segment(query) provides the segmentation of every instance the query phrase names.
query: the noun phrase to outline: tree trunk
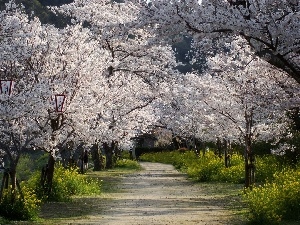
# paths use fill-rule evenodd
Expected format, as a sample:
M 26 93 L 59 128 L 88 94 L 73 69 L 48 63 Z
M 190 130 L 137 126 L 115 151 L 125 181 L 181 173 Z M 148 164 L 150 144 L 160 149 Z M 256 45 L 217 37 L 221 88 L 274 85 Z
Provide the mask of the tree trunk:
M 9 185 L 9 175 L 10 177 L 8 170 L 7 172 L 7 168 L 4 172 L 2 180 L 1 188 L 0 193 L 0 202 L 2 199 L 4 189 L 8 189 Z
M 14 204 L 16 197 L 17 182 L 16 175 L 16 170 L 15 166 L 11 165 L 9 172 L 9 174 L 11 181 L 11 203 Z
M 92 146 L 91 151 L 92 159 L 94 163 L 94 169 L 92 170 L 97 171 L 101 171 L 103 166 L 101 165 L 102 161 L 100 158 L 101 157 L 102 157 L 100 153 L 99 152 L 99 148 L 98 143 L 96 143 Z
M 222 159 L 222 144 L 220 138 L 217 138 L 217 153 L 220 159 L 221 157 Z
M 180 148 L 179 143 L 176 136 L 173 136 L 172 138 L 172 142 L 174 146 L 175 151 L 176 150 Z
M 228 168 L 229 166 L 229 156 L 227 142 L 224 138 L 223 142 L 224 154 L 225 167 Z
M 245 160 L 245 187 L 248 188 L 252 189 L 252 187 L 255 181 L 255 171 L 254 158 L 254 154 L 252 151 L 252 135 L 253 117 L 253 113 L 252 109 L 247 109 L 250 111 L 245 111 L 245 116 L 246 126 L 245 137 L 244 135 L 245 141 L 245 156 L 244 154 Z
M 15 191 L 16 189 L 16 185 L 17 187 L 16 182 L 16 169 L 11 167 L 9 172 L 11 180 L 11 185 L 12 191 Z
M 255 182 L 255 167 L 254 162 L 255 164 L 254 156 L 251 146 L 251 140 L 249 136 L 250 135 L 246 135 L 245 157 L 245 187 L 248 188 L 252 188 L 252 187 Z
M 99 158 L 102 157 L 99 153 L 98 150 L 95 154 L 94 161 L 93 159 L 94 163 L 94 171 L 101 171 L 103 166 L 100 164 L 102 164 L 102 160 Z
M 249 165 L 247 157 L 245 157 L 245 188 L 249 188 L 250 186 L 250 176 Z
M 107 144 L 109 143 L 105 142 L 103 143 L 103 147 L 106 157 L 106 167 L 107 169 L 111 169 L 113 166 L 113 159 L 112 148 Z
M 48 160 L 47 168 L 46 179 L 46 185 L 45 190 L 46 188 L 46 194 L 47 192 L 48 196 L 51 194 L 52 190 L 52 186 L 54 174 L 55 165 L 55 161 L 54 157 L 50 154 Z

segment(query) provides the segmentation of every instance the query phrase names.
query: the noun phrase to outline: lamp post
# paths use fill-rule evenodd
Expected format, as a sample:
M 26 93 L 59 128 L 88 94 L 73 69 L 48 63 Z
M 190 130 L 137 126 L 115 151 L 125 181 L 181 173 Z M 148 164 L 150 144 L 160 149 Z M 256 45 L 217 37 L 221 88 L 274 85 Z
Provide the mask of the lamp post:
M 55 111 L 59 113 L 62 113 L 63 111 L 63 109 L 65 101 L 66 96 L 63 94 L 56 94 L 55 97 Z
M 64 117 L 63 114 L 66 95 L 62 94 L 57 94 L 53 96 L 55 98 L 51 97 L 51 102 L 54 107 L 54 112 L 57 114 L 53 117 L 51 114 L 53 113 L 53 108 L 52 110 L 48 109 L 49 116 L 51 128 L 52 128 L 52 133 L 51 138 L 54 143 L 55 139 L 55 134 L 54 132 L 58 130 L 62 127 L 64 121 Z M 49 196 L 52 191 L 52 184 L 54 173 L 55 160 L 54 155 L 50 154 L 49 157 L 47 166 L 43 169 L 42 174 L 43 178 L 41 182 L 41 184 L 44 188 L 47 194 L 48 194 Z
M 66 95 L 62 94 L 58 94 L 54 95 L 54 100 L 53 97 L 51 98 L 55 113 L 59 114 L 53 118 L 53 116 L 50 120 L 51 124 L 51 127 L 53 132 L 59 129 L 61 126 L 64 118 L 63 117 L 64 106 L 66 97 Z M 49 114 L 50 116 L 51 112 L 49 109 Z
M 9 97 L 12 93 L 14 85 L 14 81 L 12 80 L 0 80 L 0 84 L 1 94 L 9 95 Z

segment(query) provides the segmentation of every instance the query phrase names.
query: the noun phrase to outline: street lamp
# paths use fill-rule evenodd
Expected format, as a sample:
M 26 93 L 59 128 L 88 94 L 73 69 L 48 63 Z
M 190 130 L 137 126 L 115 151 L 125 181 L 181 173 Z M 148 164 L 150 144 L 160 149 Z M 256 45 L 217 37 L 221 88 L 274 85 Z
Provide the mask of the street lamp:
M 62 94 L 57 94 L 53 96 L 51 96 L 51 106 L 54 107 L 54 112 L 50 109 L 48 109 L 50 124 L 50 125 L 52 129 L 51 140 L 53 144 L 52 151 L 55 153 L 54 147 L 56 146 L 55 141 L 55 131 L 57 131 L 63 126 L 64 122 L 64 117 L 63 110 L 66 97 L 66 95 Z M 44 168 L 42 176 L 43 176 L 42 182 L 42 185 L 48 193 L 46 194 L 50 194 L 52 190 L 52 182 L 53 180 L 55 160 L 54 155 L 50 154 L 49 153 L 49 157 L 48 162 L 45 168 Z
M 1 94 L 9 95 L 9 97 L 12 93 L 12 92 L 14 85 L 14 81 L 12 80 L 0 80 L 0 84 Z
M 55 97 L 55 111 L 59 113 L 62 113 L 63 111 L 63 109 L 65 101 L 66 96 L 62 94 L 56 94 Z
M 117 122 L 114 116 L 114 114 L 112 118 L 112 119 L 109 125 L 109 129 L 115 130 L 114 129 L 115 125 L 116 127 L 116 122 Z
M 64 119 L 63 110 L 64 112 L 64 105 L 66 97 L 66 95 L 62 94 L 57 94 L 51 97 L 51 102 L 52 106 L 54 109 L 54 111 L 53 111 L 49 109 L 48 110 L 49 113 L 52 130 L 55 131 L 59 129 L 63 123 Z M 52 115 L 51 117 L 51 113 Z

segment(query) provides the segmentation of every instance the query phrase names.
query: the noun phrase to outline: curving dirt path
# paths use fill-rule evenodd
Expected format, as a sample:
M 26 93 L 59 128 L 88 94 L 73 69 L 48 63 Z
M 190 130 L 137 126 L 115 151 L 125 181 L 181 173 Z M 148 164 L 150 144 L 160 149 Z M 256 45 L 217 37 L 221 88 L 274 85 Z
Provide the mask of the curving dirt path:
M 230 219 L 232 213 L 227 209 L 224 208 L 224 201 L 204 193 L 200 186 L 188 180 L 185 175 L 178 172 L 170 165 L 142 162 L 141 165 L 145 170 L 122 177 L 120 182 L 110 195 L 107 200 L 103 199 L 95 205 L 91 207 L 92 210 L 83 218 L 77 218 L 72 221 L 68 220 L 67 224 L 84 224 L 119 225 L 163 225 L 161 224 L 184 225 L 228 225 L 233 223 Z M 61 220 L 60 224 L 65 224 Z

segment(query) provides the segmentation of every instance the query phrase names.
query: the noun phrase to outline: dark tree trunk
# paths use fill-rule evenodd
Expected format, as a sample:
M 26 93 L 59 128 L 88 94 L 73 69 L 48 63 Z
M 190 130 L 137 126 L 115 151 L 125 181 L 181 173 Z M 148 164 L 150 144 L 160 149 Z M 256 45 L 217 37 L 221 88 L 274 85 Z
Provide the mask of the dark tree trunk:
M 11 187 L 12 191 L 15 191 L 17 186 L 16 183 L 17 183 L 16 180 L 16 170 L 15 166 L 11 165 L 10 170 L 9 168 L 9 173 L 11 181 Z
M 172 140 L 174 147 L 175 150 L 179 149 L 180 147 L 179 143 L 176 136 L 174 136 L 173 135 Z
M 250 111 L 245 111 L 246 130 L 245 133 L 244 139 L 245 143 L 245 151 L 244 155 L 245 161 L 245 187 L 253 189 L 252 188 L 255 182 L 255 164 L 254 166 L 255 161 L 254 154 L 252 150 L 252 135 L 253 117 L 253 113 L 252 109 L 247 109 Z
M 92 159 L 94 163 L 94 169 L 92 170 L 97 171 L 101 171 L 103 167 L 102 163 L 102 159 L 101 161 L 100 157 L 102 158 L 101 154 L 99 152 L 99 148 L 98 143 L 96 143 L 92 146 L 91 151 Z
M 1 201 L 4 188 L 5 189 L 9 189 L 9 182 L 11 186 L 10 192 L 11 194 L 11 204 L 14 204 L 16 197 L 17 189 L 19 192 L 19 193 L 23 199 L 25 199 L 24 198 L 20 185 L 17 180 L 16 173 L 16 167 L 15 165 L 11 165 L 11 168 L 5 170 L 3 176 L 0 193 L 0 201 Z M 10 183 L 9 181 L 10 178 Z
M 48 195 L 49 196 L 51 194 L 52 190 L 53 179 L 54 175 L 55 165 L 55 161 L 54 157 L 50 154 L 49 155 L 47 167 L 46 178 L 46 183 L 44 187 L 45 187 L 46 192 Z
M 9 172 L 6 168 L 6 170 L 4 172 L 2 180 L 1 188 L 0 193 L 0 202 L 2 199 L 2 197 L 4 189 L 8 189 L 9 185 L 9 175 L 10 177 Z
M 252 189 L 253 186 L 255 182 L 255 170 L 254 159 L 250 159 L 253 157 L 249 156 L 251 157 L 245 158 L 245 187 L 248 188 Z
M 222 144 L 220 138 L 217 138 L 217 153 L 220 159 L 221 157 L 222 159 Z
M 223 142 L 224 152 L 224 156 L 225 166 L 227 169 L 230 165 L 230 156 L 228 148 L 228 143 L 224 138 Z
M 112 148 L 107 144 L 109 143 L 105 142 L 103 144 L 103 148 L 106 155 L 106 167 L 107 169 L 111 169 L 113 166 L 113 159 Z

